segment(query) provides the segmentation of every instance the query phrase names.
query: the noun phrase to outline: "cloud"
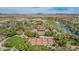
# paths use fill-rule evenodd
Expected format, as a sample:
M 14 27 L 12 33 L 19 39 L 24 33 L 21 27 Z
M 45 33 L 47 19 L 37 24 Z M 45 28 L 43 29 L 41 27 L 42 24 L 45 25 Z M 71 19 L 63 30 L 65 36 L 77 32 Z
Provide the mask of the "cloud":
M 11 8 L 13 7 L 9 8 L 0 8 L 0 12 L 7 13 L 48 13 L 50 8 L 44 7 L 40 8 L 42 7 L 31 7 L 33 8 L 29 7 L 19 7 L 21 8 L 17 7 Z
M 77 7 L 56 7 L 54 8 L 53 8 L 49 11 L 52 11 L 52 13 L 72 13 L 70 14 L 74 13 L 77 14 L 75 13 L 79 13 L 79 8 Z
M 79 14 L 79 8 L 77 7 L 0 7 L 0 13 L 72 13 Z

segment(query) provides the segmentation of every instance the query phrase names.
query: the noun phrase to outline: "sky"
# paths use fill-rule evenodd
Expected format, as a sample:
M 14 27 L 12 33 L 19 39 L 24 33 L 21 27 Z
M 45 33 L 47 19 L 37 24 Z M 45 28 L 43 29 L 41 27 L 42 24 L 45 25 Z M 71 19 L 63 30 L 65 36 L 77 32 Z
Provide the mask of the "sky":
M 63 13 L 66 14 L 64 13 L 69 14 L 79 14 L 79 7 L 0 7 L 0 13 L 14 14 L 26 14 L 39 13 L 47 13 L 52 14 L 59 13 Z

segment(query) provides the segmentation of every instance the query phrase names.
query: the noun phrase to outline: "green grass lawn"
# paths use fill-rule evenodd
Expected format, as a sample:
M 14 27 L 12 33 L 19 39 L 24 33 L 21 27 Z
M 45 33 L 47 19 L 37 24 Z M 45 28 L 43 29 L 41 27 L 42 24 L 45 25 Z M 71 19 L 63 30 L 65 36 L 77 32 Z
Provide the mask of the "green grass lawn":
M 14 37 L 10 37 L 5 43 L 6 48 L 7 47 L 12 47 L 10 48 L 14 47 L 19 50 L 22 51 L 32 50 L 31 49 L 31 44 L 29 42 L 22 38 L 17 36 L 12 36 Z

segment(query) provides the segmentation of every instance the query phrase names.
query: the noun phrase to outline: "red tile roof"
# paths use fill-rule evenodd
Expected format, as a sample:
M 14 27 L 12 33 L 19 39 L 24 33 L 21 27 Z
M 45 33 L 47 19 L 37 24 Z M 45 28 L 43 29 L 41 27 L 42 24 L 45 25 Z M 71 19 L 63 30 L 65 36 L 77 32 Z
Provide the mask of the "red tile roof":
M 52 45 L 50 44 L 54 44 L 54 40 L 51 38 L 31 38 L 30 41 L 32 43 L 35 45 L 36 43 L 36 45 L 43 44 L 47 44 L 45 45 L 49 44 Z

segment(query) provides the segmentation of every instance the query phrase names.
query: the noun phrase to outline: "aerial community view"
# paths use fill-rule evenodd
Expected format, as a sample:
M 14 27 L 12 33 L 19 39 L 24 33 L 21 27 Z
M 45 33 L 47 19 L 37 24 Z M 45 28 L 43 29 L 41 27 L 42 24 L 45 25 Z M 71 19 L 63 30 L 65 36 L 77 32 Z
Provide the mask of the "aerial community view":
M 79 8 L 77 7 L 0 7 L 0 51 L 79 51 Z

